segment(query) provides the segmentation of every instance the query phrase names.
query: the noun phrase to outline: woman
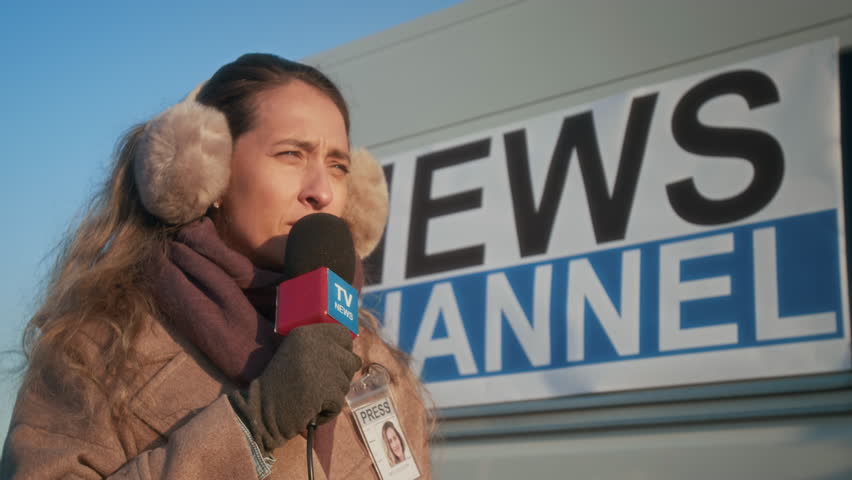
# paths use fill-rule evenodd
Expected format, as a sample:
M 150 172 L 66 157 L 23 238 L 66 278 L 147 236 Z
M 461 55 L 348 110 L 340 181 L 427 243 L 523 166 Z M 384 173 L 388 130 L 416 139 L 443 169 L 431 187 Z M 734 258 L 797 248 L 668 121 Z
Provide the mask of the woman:
M 385 442 L 385 448 L 386 456 L 390 465 L 393 466 L 405 460 L 405 445 L 400 434 L 393 423 L 394 422 L 388 421 L 382 425 L 382 436 Z
M 401 419 L 424 477 L 430 476 L 426 413 L 416 380 L 399 353 L 376 336 L 374 318 L 362 311 L 362 334 L 353 342 L 343 326 L 327 324 L 300 327 L 282 339 L 272 331 L 275 299 L 289 228 L 303 216 L 320 211 L 342 217 L 351 227 L 357 253 L 363 257 L 376 246 L 386 221 L 387 192 L 380 166 L 366 153 L 350 152 L 348 110 L 339 90 L 317 69 L 269 55 L 250 53 L 223 67 L 184 101 L 125 135 L 110 177 L 76 232 L 69 236 L 53 270 L 43 304 L 24 332 L 28 366 L 10 427 L 0 469 L 1 478 L 279 479 L 307 477 L 305 427 L 316 418 L 314 469 L 317 478 L 377 478 L 369 456 L 343 404 L 349 383 L 360 367 L 378 362 L 390 370 Z

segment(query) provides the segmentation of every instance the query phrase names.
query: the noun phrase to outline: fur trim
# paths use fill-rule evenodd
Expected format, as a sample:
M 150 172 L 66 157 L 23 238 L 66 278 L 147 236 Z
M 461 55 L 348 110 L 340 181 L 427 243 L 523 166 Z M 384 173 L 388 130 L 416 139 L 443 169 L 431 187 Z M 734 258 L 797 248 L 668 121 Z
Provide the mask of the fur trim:
M 382 237 L 387 219 L 388 213 L 388 189 L 383 169 L 377 160 L 366 149 L 354 149 L 351 154 L 351 161 L 347 205 L 342 217 L 350 227 L 357 254 L 362 258 L 366 257 L 375 249 Z
M 201 217 L 215 200 L 220 198 L 228 185 L 232 144 L 229 128 L 224 115 L 216 109 L 205 106 L 193 100 L 186 100 L 168 109 L 146 125 L 137 158 L 134 161 L 134 174 L 143 204 L 149 212 L 168 224 L 183 224 Z

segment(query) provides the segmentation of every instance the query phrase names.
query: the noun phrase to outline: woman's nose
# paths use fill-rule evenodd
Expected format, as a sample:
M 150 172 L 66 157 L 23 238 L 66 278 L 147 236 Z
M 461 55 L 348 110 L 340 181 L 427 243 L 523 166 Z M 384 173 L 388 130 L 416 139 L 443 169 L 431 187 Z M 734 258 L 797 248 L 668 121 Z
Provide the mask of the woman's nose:
M 333 193 L 328 171 L 321 162 L 308 162 L 305 167 L 299 199 L 301 202 L 309 204 L 313 210 L 321 210 L 330 204 L 333 199 Z

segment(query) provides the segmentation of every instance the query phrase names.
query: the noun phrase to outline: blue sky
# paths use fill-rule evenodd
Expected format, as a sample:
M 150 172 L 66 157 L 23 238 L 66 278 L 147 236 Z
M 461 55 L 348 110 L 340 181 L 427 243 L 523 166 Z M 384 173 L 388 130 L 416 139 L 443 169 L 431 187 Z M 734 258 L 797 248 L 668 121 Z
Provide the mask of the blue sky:
M 293 59 L 300 59 L 396 26 L 460 2 L 456 0 L 403 1 L 266 1 L 238 2 L 215 0 L 176 2 L 159 1 L 137 2 L 94 1 L 74 2 L 16 2 L 4 5 L 0 21 L 0 141 L 3 172 L 0 176 L 0 216 L 4 222 L 0 246 L 0 351 L 20 350 L 20 332 L 36 304 L 39 287 L 53 259 L 52 251 L 105 176 L 116 140 L 128 127 L 151 117 L 177 101 L 222 65 L 249 51 L 269 52 Z M 16 374 L 0 373 L 0 443 L 5 436 L 17 386 Z M 6 352 L 0 358 L 0 366 L 7 369 L 21 358 Z

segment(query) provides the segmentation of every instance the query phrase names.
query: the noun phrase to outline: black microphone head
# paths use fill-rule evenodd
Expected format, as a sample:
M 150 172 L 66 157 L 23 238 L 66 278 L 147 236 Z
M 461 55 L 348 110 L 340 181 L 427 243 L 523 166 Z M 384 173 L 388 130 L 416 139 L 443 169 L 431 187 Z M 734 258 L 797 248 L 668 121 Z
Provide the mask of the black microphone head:
M 294 278 L 322 267 L 326 267 L 330 269 L 351 285 L 355 275 L 355 250 L 350 230 L 344 221 L 338 217 L 327 213 L 314 213 L 306 216 L 297 221 L 291 228 L 287 240 L 284 262 L 284 273 L 289 278 Z

